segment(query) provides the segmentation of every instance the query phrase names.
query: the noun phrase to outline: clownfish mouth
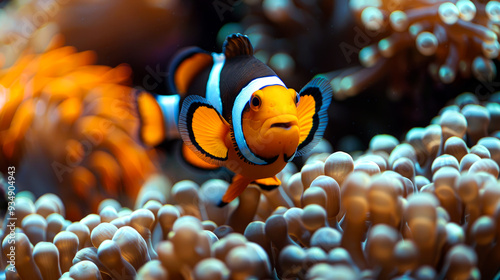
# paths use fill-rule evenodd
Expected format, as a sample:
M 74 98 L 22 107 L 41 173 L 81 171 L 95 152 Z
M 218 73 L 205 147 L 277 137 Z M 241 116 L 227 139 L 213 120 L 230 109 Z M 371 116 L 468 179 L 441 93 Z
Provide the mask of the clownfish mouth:
M 278 128 L 289 129 L 293 126 L 292 122 L 285 122 L 281 123 L 275 123 L 271 124 L 270 128 Z
M 289 130 L 293 127 L 298 125 L 298 120 L 296 116 L 292 115 L 279 115 L 281 116 L 277 116 L 267 119 L 264 123 L 262 132 L 265 132 L 264 133 L 269 130 L 274 128 L 279 129 Z
M 296 151 L 300 137 L 298 119 L 296 115 L 288 114 L 284 114 L 271 117 L 265 120 L 260 129 L 260 133 L 256 140 L 260 144 L 259 156 L 266 158 L 271 158 L 282 155 L 285 161 L 291 158 L 291 155 Z

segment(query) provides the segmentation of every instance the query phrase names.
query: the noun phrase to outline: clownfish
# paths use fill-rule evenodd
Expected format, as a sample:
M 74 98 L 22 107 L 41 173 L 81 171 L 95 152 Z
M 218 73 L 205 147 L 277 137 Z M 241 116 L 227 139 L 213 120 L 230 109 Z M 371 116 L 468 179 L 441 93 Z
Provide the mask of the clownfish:
M 142 137 L 145 142 L 153 144 L 166 137 L 181 137 L 184 143 L 183 152 L 185 159 L 193 165 L 207 169 L 225 167 L 235 174 L 219 205 L 223 206 L 239 196 L 249 184 L 253 183 L 268 191 L 277 187 L 282 183 L 276 176 L 294 157 L 303 155 L 312 149 L 322 137 L 328 122 L 327 112 L 332 98 L 332 89 L 325 79 L 315 78 L 298 93 L 293 89 L 287 88 L 275 72 L 253 55 L 253 48 L 247 36 L 239 34 L 232 34 L 227 37 L 223 45 L 223 53 L 210 53 L 197 47 L 193 47 L 183 50 L 171 63 L 169 71 L 169 85 L 174 95 L 155 97 L 160 109 L 155 110 L 147 109 L 143 117 L 151 120 L 160 115 L 163 115 L 163 128 L 159 132 L 155 125 L 143 126 Z M 143 101 L 152 102 L 151 96 L 142 96 Z

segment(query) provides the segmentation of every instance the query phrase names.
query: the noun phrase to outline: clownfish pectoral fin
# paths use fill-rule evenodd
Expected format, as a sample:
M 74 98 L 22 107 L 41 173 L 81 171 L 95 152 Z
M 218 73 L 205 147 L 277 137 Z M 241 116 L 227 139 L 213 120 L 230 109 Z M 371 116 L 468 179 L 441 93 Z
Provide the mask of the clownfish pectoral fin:
M 310 151 L 320 140 L 322 138 L 328 122 L 328 109 L 332 99 L 332 94 L 333 92 L 330 85 L 326 79 L 322 78 L 314 78 L 299 92 L 300 99 L 297 108 L 297 114 L 299 126 L 299 144 L 297 149 L 296 156 L 300 156 Z
M 240 33 L 236 33 L 227 36 L 225 41 L 223 45 L 223 52 L 226 58 L 227 59 L 238 56 L 243 55 L 249 55 L 249 56 L 253 55 L 253 47 L 249 39 L 246 35 L 238 34 Z
M 199 75 L 201 71 L 214 62 L 211 54 L 197 47 L 190 47 L 179 52 L 175 57 L 169 68 L 168 84 L 172 93 L 178 94 L 182 96 L 186 94 L 195 77 Z
M 270 191 L 280 186 L 281 185 L 281 181 L 275 176 L 273 177 L 265 178 L 256 180 L 251 183 L 253 183 L 257 185 L 262 189 L 268 191 Z
M 232 182 L 223 196 L 221 202 L 217 206 L 222 207 L 226 205 L 232 201 L 242 193 L 251 182 L 252 181 L 241 175 L 237 174 L 233 178 Z
M 189 164 L 199 169 L 212 170 L 219 168 L 220 168 L 220 166 L 215 164 L 211 164 L 202 159 L 185 144 L 182 144 L 182 156 L 185 161 Z
M 164 120 L 161 108 L 154 96 L 148 93 L 143 91 L 139 91 L 136 98 L 137 102 L 138 113 L 140 121 L 139 133 L 139 137 L 144 144 L 151 147 L 159 144 L 165 139 L 166 135 L 165 126 L 163 120 Z
M 192 151 L 200 158 L 210 164 L 221 166 L 223 162 L 227 160 L 228 156 L 228 148 L 225 144 L 226 137 L 229 132 L 229 125 L 213 106 L 203 97 L 196 95 L 190 95 L 184 100 L 179 117 L 179 131 L 184 142 L 188 148 Z

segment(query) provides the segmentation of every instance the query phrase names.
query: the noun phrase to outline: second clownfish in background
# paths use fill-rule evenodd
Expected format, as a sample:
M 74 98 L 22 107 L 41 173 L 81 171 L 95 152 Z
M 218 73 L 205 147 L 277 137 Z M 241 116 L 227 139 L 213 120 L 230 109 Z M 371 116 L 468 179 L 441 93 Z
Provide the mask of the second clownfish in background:
M 253 56 L 253 48 L 247 36 L 239 34 L 232 34 L 227 37 L 223 47 L 223 53 L 210 53 L 196 47 L 189 48 L 181 52 L 171 64 L 169 75 L 171 89 L 178 95 L 152 97 L 148 94 L 143 94 L 138 97 L 139 108 L 143 122 L 141 137 L 146 144 L 155 145 L 167 138 L 181 137 L 184 143 L 183 154 L 186 160 L 193 165 L 201 168 L 210 169 L 225 167 L 236 174 L 221 201 L 220 206 L 232 202 L 251 182 L 268 191 L 282 184 L 276 176 L 294 156 L 300 156 L 311 150 L 322 137 L 328 121 L 327 111 L 332 98 L 332 91 L 328 82 L 321 78 L 315 78 L 298 93 L 292 89 L 288 89 L 273 70 Z

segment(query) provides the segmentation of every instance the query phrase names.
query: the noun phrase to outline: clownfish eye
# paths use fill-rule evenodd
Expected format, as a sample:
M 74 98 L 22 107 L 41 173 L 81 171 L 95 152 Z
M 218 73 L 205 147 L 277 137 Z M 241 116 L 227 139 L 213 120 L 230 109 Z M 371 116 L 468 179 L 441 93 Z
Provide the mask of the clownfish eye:
M 250 101 L 250 105 L 251 109 L 256 111 L 257 110 L 260 108 L 262 101 L 261 103 L 261 98 L 257 95 L 253 95 Z

